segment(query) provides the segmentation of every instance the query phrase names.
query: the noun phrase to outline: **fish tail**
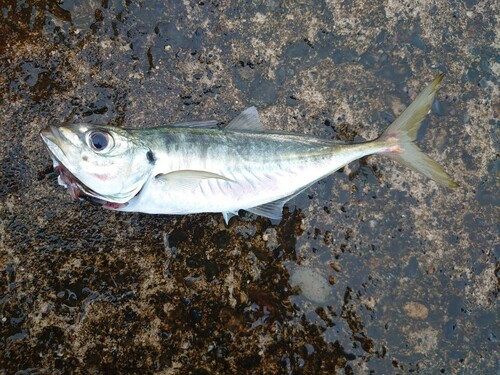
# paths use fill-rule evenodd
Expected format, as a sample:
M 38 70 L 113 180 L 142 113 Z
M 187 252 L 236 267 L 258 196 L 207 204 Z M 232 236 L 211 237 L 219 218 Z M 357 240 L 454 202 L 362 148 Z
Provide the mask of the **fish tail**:
M 376 141 L 383 147 L 380 153 L 388 156 L 413 170 L 423 174 L 441 185 L 451 188 L 459 187 L 452 179 L 439 165 L 423 152 L 415 143 L 419 127 L 420 128 L 422 121 L 429 111 L 437 92 L 439 84 L 445 74 L 440 74 L 426 87 L 410 105 L 381 135 Z

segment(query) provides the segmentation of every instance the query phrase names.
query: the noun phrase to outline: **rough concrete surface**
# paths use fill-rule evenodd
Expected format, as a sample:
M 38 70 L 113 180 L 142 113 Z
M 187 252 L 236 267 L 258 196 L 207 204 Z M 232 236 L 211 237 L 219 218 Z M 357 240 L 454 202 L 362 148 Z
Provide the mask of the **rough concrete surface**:
M 384 374 L 393 373 L 493 374 L 499 372 L 498 317 L 499 224 L 498 193 L 499 44 L 498 3 L 493 0 L 367 1 L 276 0 L 262 1 L 133 1 L 129 0 L 75 1 L 0 0 L 0 300 L 0 366 L 2 374 L 61 373 L 294 373 Z M 322 180 L 288 204 L 281 223 L 243 213 L 226 227 L 221 215 L 156 216 L 111 212 L 84 202 L 72 203 L 66 191 L 58 185 L 49 155 L 38 134 L 48 124 L 75 120 L 144 128 L 182 121 L 213 119 L 226 123 L 247 106 L 257 105 L 266 127 L 349 141 L 375 138 L 435 75 L 446 73 L 439 95 L 418 139 L 423 148 L 451 174 L 461 187 L 451 192 L 383 157 L 367 157 Z

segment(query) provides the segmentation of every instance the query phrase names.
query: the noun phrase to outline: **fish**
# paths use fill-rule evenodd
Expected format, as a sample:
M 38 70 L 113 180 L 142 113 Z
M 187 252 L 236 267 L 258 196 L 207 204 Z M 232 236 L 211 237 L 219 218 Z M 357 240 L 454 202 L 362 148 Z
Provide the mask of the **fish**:
M 49 151 L 60 185 L 66 187 L 73 200 L 86 200 L 110 210 L 154 214 L 183 215 L 201 213 L 221 213 L 226 223 L 241 210 L 280 221 L 285 203 L 317 182 L 357 159 L 374 154 L 384 155 L 426 176 L 442 186 L 454 189 L 458 186 L 446 172 L 419 148 L 415 141 L 423 119 L 429 113 L 443 75 L 435 78 L 378 138 L 367 142 L 347 143 L 301 134 L 264 129 L 256 107 L 246 109 L 224 127 L 219 127 L 215 121 L 203 121 L 175 124 L 160 127 L 139 129 L 93 124 L 86 122 L 48 126 L 39 133 Z

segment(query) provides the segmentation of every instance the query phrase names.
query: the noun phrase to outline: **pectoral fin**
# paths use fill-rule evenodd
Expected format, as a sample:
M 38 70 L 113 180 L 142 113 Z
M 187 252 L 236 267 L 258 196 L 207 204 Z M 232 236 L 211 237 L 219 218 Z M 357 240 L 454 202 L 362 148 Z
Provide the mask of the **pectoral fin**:
M 164 174 L 158 174 L 155 178 L 160 181 L 166 183 L 170 185 L 175 186 L 176 189 L 180 189 L 188 191 L 193 191 L 198 187 L 202 180 L 207 179 L 213 178 L 231 182 L 236 182 L 228 178 L 219 174 L 211 172 L 198 170 L 180 170 L 178 171 L 171 172 Z

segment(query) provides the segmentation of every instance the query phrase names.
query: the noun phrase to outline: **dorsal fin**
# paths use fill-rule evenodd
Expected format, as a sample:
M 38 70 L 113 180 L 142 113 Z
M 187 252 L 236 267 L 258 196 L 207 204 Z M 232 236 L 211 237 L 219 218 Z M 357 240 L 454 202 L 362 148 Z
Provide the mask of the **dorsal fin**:
M 177 127 L 200 128 L 217 128 L 217 121 L 212 120 L 208 120 L 206 121 L 197 121 L 189 122 L 175 123 L 168 126 Z
M 252 106 L 248 108 L 243 111 L 228 124 L 224 129 L 231 130 L 245 130 L 262 131 L 263 129 L 258 112 L 256 108 Z

